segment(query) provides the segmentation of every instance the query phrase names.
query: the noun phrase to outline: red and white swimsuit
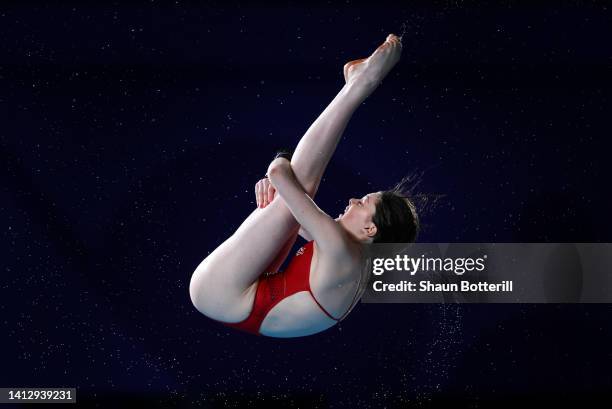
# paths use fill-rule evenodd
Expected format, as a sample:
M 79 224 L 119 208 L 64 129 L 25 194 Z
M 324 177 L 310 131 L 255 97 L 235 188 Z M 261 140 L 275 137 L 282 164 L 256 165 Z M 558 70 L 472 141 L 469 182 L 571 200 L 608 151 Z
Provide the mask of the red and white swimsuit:
M 310 275 L 310 269 L 313 253 L 314 241 L 310 241 L 300 248 L 286 269 L 282 272 L 270 273 L 264 273 L 259 279 L 252 310 L 248 317 L 242 321 L 235 323 L 223 323 L 224 325 L 250 333 L 260 335 L 260 326 L 271 309 L 284 299 L 292 295 L 302 291 L 308 291 L 311 295 L 313 299 L 325 314 L 333 320 L 340 321 L 346 317 L 353 307 L 359 291 L 356 293 L 349 309 L 342 317 L 338 319 L 334 317 L 322 307 L 312 292 L 309 281 Z

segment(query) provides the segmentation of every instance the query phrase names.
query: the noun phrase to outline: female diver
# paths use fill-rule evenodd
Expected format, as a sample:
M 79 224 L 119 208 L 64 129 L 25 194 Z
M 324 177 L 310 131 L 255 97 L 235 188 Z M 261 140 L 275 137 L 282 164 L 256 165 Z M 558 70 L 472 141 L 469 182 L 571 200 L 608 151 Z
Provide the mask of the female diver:
M 195 307 L 203 314 L 224 324 L 253 334 L 284 338 L 311 335 L 331 327 L 346 317 L 359 300 L 365 288 L 368 271 L 364 267 L 363 244 L 375 242 L 414 242 L 420 224 L 413 203 L 395 190 L 367 194 L 360 199 L 350 199 L 344 213 L 334 220 L 312 202 L 324 172 L 353 113 L 376 88 L 400 58 L 402 44 L 397 36 L 391 34 L 368 58 L 351 61 L 344 65 L 345 85 L 300 140 L 290 160 L 279 155 L 269 165 L 266 177 L 256 184 L 257 207 L 231 236 L 202 261 L 193 273 L 190 284 L 190 297 Z M 284 271 L 278 271 L 299 234 L 308 241 L 298 252 Z

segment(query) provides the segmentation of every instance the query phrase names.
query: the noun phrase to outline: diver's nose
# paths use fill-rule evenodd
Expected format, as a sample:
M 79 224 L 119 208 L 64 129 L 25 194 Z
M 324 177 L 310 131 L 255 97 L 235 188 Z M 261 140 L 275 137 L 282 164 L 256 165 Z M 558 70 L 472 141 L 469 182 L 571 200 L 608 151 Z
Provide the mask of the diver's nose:
M 358 200 L 354 198 L 350 198 L 352 199 L 349 199 L 349 206 L 355 204 L 355 202 Z

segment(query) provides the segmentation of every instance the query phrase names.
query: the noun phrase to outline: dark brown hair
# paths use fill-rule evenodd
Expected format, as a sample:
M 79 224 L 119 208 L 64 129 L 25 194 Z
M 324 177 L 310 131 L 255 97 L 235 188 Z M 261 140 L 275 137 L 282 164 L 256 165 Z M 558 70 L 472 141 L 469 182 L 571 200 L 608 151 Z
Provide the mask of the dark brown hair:
M 389 190 L 383 191 L 379 201 L 376 206 L 376 212 L 372 219 L 377 228 L 377 233 L 373 239 L 373 243 L 411 243 L 415 241 L 420 229 L 420 223 L 415 204 L 412 198 L 412 190 L 418 183 L 414 183 L 414 177 L 404 177 L 396 186 Z M 406 185 L 413 182 L 413 185 L 409 190 Z

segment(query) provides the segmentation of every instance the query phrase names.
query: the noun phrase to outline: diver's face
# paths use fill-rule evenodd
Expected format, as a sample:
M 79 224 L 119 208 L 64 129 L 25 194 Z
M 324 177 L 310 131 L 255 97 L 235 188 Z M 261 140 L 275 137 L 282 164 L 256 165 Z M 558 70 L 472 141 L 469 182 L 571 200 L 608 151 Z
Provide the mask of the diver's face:
M 375 226 L 372 220 L 376 212 L 376 206 L 380 198 L 380 192 L 368 194 L 359 199 L 355 198 L 351 198 L 343 214 L 340 214 L 336 220 L 340 222 L 345 228 L 355 236 L 359 238 L 366 238 L 375 235 Z

